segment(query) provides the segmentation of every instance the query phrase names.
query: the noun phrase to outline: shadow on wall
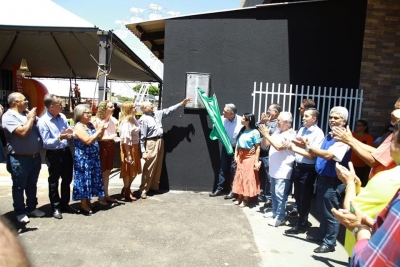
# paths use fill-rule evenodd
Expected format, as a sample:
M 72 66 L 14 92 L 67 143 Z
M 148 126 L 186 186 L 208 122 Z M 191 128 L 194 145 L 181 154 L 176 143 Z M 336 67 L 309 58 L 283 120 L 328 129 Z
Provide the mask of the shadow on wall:
M 189 143 L 192 141 L 191 137 L 195 135 L 196 131 L 192 123 L 185 127 L 180 127 L 174 126 L 167 132 L 162 136 L 164 136 L 165 148 L 162 173 L 159 186 L 160 190 L 165 191 L 169 191 L 170 187 L 168 173 L 168 169 L 166 165 L 166 157 L 167 153 L 171 153 L 180 143 L 186 139 Z M 217 183 L 220 165 L 220 156 L 219 141 L 211 140 L 209 137 L 211 130 L 208 125 L 207 116 L 206 112 L 203 114 L 199 114 L 201 125 L 207 148 L 207 149 L 212 166 L 214 174 L 214 181 L 213 188 L 215 188 Z M 211 183 L 210 185 L 210 192 L 211 190 Z M 178 189 L 184 189 L 183 187 Z
M 170 189 L 169 183 L 168 172 L 166 164 L 166 154 L 172 152 L 180 143 L 186 139 L 190 144 L 191 140 L 191 136 L 195 135 L 195 129 L 192 123 L 187 126 L 183 127 L 173 126 L 169 131 L 163 134 L 163 136 L 165 147 L 163 162 L 162 173 L 159 186 L 160 190 L 164 191 L 169 191 Z

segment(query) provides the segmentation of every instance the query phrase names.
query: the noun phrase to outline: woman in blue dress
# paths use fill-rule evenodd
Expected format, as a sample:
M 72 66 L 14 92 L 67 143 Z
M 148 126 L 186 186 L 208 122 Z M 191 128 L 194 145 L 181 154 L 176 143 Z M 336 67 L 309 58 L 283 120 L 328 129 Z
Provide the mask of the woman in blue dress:
M 74 145 L 75 149 L 74 158 L 74 183 L 72 199 L 81 201 L 80 211 L 82 214 L 90 216 L 92 213 L 92 205 L 90 201 L 92 197 L 96 196 L 101 197 L 105 196 L 104 188 L 100 163 L 99 145 L 97 139 L 101 138 L 107 125 L 103 122 L 98 123 L 95 128 L 91 122 L 90 122 L 92 114 L 91 109 L 86 105 L 82 104 L 75 107 L 74 112 L 74 119 L 75 123 L 74 132 Z

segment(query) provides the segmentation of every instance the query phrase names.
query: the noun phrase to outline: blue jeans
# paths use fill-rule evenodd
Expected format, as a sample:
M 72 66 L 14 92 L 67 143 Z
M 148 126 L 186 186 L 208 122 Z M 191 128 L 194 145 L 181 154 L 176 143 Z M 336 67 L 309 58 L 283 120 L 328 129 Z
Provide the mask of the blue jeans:
M 259 157 L 259 159 L 262 163 L 259 173 L 260 187 L 260 195 L 263 195 L 267 197 L 268 198 L 270 198 L 271 194 L 271 178 L 269 174 L 269 156 L 265 156 L 267 157 Z
M 232 184 L 235 176 L 236 170 L 236 164 L 234 161 L 234 155 L 229 155 L 226 150 L 224 146 L 222 146 L 221 157 L 221 165 L 219 175 L 219 180 L 217 186 L 217 190 L 222 191 L 223 191 L 224 187 L 224 184 L 226 180 L 229 182 L 230 190 L 231 192 L 232 188 Z
M 290 188 L 291 180 L 289 179 L 275 178 L 271 177 L 271 189 L 272 207 L 272 211 L 278 220 L 283 221 L 285 220 L 286 210 L 286 204 L 288 196 L 290 192 Z
M 12 189 L 13 204 L 16 215 L 20 215 L 28 213 L 36 209 L 37 203 L 38 205 L 36 194 L 37 196 L 37 183 L 39 174 L 41 167 L 41 159 L 40 155 L 35 158 L 18 158 L 8 155 L 7 158 L 7 170 L 10 174 L 13 182 Z M 24 196 L 24 192 L 27 199 L 25 208 Z
M 331 212 L 331 209 L 334 208 L 339 209 L 339 194 L 338 190 L 341 183 L 339 179 L 335 177 L 318 176 L 317 189 L 317 210 L 319 218 L 320 223 L 319 232 L 319 238 L 323 240 L 323 244 L 330 246 L 336 246 L 336 239 L 339 231 L 339 227 L 340 223 L 334 216 Z

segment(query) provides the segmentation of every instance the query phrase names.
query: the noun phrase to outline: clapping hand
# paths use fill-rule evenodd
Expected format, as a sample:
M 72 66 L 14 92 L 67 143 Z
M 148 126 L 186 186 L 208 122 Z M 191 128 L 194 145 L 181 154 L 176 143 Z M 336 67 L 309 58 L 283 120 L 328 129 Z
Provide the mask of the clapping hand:
M 292 143 L 298 147 L 305 149 L 307 147 L 308 143 L 308 139 L 306 138 L 300 137 L 296 137 L 296 138 L 292 140 Z
M 270 121 L 271 117 L 271 115 L 269 114 L 263 113 L 261 114 L 260 123 L 265 123 Z
M 363 215 L 361 211 L 357 205 L 352 201 L 350 201 L 350 205 L 354 210 L 354 212 L 348 210 L 342 209 L 337 210 L 336 208 L 331 209 L 332 214 L 339 220 L 341 224 L 345 226 L 348 230 L 353 231 L 354 227 L 361 224 Z
M 260 125 L 259 125 L 258 129 L 263 136 L 265 137 L 270 135 L 270 131 L 271 129 L 270 127 L 266 127 L 266 126 L 262 124 Z
M 356 194 L 358 194 L 360 192 L 361 188 L 361 181 L 357 176 L 355 173 L 355 171 L 352 162 L 350 161 L 348 165 L 349 165 L 349 169 L 341 165 L 337 162 L 336 161 L 335 169 L 339 179 L 346 185 L 350 183 L 355 183 L 356 187 Z
M 350 144 L 353 138 L 353 135 L 348 125 L 347 128 L 341 127 L 333 127 L 331 133 L 330 131 L 331 136 L 335 138 L 338 141 L 340 141 L 346 144 Z

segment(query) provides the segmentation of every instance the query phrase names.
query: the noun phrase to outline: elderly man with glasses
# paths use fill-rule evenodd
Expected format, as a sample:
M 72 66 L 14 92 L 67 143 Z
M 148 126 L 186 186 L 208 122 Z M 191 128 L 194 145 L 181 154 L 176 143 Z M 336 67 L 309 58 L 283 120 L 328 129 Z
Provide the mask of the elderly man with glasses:
M 45 213 L 37 209 L 37 183 L 39 174 L 41 167 L 41 157 L 39 152 L 42 147 L 42 141 L 37 127 L 36 106 L 28 111 L 28 101 L 23 94 L 17 92 L 13 92 L 8 97 L 9 110 L 2 116 L 3 129 L 6 137 L 8 153 L 7 162 L 7 170 L 11 173 L 11 177 L 13 182 L 12 189 L 13 204 L 15 213 L 17 217 L 18 222 L 23 223 L 30 223 L 28 216 L 39 217 L 43 217 Z M 26 203 L 25 205 L 24 194 L 26 195 Z

